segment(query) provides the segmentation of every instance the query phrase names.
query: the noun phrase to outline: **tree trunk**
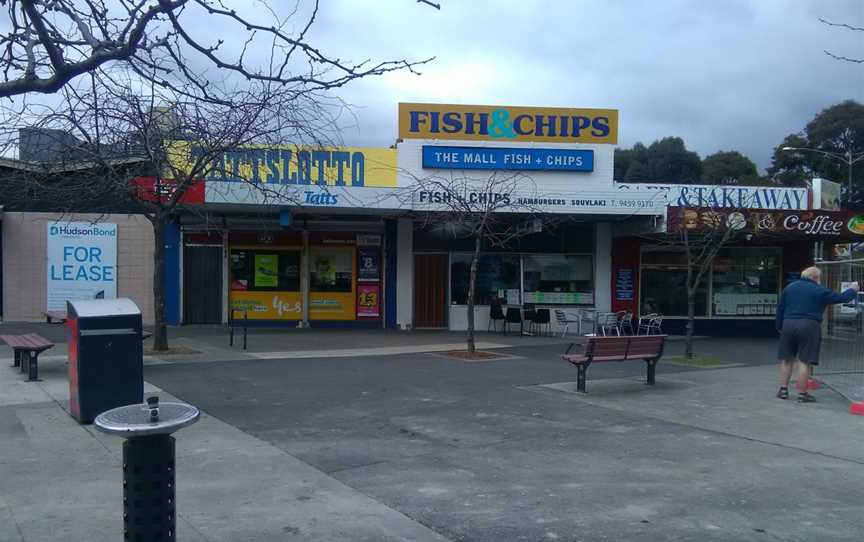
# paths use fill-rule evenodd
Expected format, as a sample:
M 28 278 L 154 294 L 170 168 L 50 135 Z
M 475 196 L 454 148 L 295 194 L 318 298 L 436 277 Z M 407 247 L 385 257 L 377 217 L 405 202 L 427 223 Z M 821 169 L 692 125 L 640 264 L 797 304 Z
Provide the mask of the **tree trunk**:
M 695 288 L 687 287 L 687 321 L 686 328 L 685 351 L 685 359 L 692 359 L 693 355 L 693 339 L 695 324 L 695 297 L 697 292 Z
M 475 288 L 477 271 L 482 238 L 478 235 L 475 239 L 475 248 L 471 262 L 469 278 L 469 285 L 467 305 L 467 349 L 470 355 L 476 351 L 475 336 L 475 317 L 474 310 Z
M 164 251 L 165 243 L 164 239 L 165 219 L 160 212 L 151 219 L 154 233 L 154 260 L 153 283 L 154 309 L 153 351 L 168 351 L 168 344 L 167 329 L 165 321 L 165 303 L 164 280 L 165 276 L 164 263 Z

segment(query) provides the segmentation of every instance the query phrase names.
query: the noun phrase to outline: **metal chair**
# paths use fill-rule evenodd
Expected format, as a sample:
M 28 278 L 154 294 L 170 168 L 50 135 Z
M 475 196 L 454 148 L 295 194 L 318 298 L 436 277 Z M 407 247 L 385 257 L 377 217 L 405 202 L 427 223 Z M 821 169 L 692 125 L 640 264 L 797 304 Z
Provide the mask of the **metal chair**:
M 583 326 L 586 324 L 590 324 L 591 328 L 591 333 L 596 334 L 598 331 L 598 319 L 600 314 L 596 309 L 590 308 L 584 308 L 580 309 L 577 309 L 580 319 L 579 326 L 579 335 L 585 335 Z
M 560 309 L 555 310 L 556 321 L 559 326 L 563 328 L 561 337 L 564 338 L 571 324 L 575 324 L 580 327 L 580 333 L 581 331 L 581 315 L 577 315 L 576 319 L 573 319 L 571 315 Z
M 634 335 L 633 322 L 633 315 L 632 311 L 620 311 L 616 314 L 619 314 L 618 322 L 619 332 L 620 335 Z
M 536 314 L 532 324 L 538 326 L 541 330 L 541 334 L 546 335 L 551 335 L 551 313 L 550 309 L 546 308 L 541 308 L 536 310 Z M 542 332 L 545 326 L 545 333 Z
M 658 314 L 649 324 L 649 335 L 658 335 L 662 334 L 662 322 L 663 318 L 662 314 Z
M 656 313 L 651 313 L 649 314 L 640 316 L 638 320 L 637 335 L 648 335 L 650 330 L 650 325 L 653 319 L 654 319 L 659 315 Z
M 598 318 L 598 332 L 604 336 L 609 336 L 614 332 L 615 335 L 620 336 L 620 331 L 618 325 L 618 318 L 616 313 L 602 313 Z
M 523 304 L 523 320 L 527 325 L 527 333 L 531 333 L 534 325 L 536 322 L 537 314 L 534 304 Z
M 489 323 L 487 327 L 487 333 L 491 328 L 493 331 L 497 331 L 497 326 L 496 322 L 501 320 L 502 324 L 502 332 L 504 327 L 505 317 L 501 304 L 498 302 L 493 302 L 490 306 L 490 310 Z
M 523 323 L 522 314 L 520 309 L 516 307 L 508 307 L 505 315 L 504 330 L 505 336 L 509 328 L 510 324 L 519 324 L 519 332 L 521 336 L 523 329 Z

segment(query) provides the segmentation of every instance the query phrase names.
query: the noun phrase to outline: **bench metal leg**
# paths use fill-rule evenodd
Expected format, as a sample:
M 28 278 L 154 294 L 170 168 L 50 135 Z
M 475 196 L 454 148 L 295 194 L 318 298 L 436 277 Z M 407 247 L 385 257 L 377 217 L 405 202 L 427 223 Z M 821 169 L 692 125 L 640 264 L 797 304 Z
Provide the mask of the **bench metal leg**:
M 646 385 L 655 385 L 655 368 L 658 360 L 653 359 L 651 360 L 646 360 L 647 368 L 647 372 Z
M 38 353 L 34 351 L 29 353 L 28 372 L 28 381 L 38 381 Z
M 584 393 L 586 392 L 586 383 L 587 369 L 590 363 L 583 363 L 577 365 L 577 391 Z

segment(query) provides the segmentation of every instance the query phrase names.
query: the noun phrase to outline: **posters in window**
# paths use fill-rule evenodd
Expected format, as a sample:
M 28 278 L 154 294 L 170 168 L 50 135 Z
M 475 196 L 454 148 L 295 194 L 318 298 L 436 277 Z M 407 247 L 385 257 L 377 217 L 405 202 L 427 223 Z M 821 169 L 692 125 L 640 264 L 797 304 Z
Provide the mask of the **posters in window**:
M 66 300 L 75 300 L 109 298 L 117 298 L 117 225 L 109 223 L 71 222 L 54 222 L 47 225 L 47 310 L 58 311 L 66 311 Z
M 257 287 L 266 287 L 270 288 L 278 286 L 278 255 L 274 254 L 255 254 L 254 259 L 254 285 Z
M 358 259 L 359 264 L 358 275 L 358 281 L 378 281 L 380 276 L 380 254 L 379 250 L 360 249 Z
M 616 279 L 616 300 L 621 301 L 629 301 L 633 300 L 634 292 L 634 270 L 631 268 L 622 268 L 617 270 Z
M 357 317 L 378 317 L 380 314 L 380 286 L 377 284 L 359 284 L 357 288 L 358 292 L 357 313 Z

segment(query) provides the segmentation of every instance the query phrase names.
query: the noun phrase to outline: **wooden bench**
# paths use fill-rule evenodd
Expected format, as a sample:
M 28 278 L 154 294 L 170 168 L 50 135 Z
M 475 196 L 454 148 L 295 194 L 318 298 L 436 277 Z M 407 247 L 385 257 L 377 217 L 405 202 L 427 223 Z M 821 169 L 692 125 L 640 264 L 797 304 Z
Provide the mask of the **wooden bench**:
M 655 385 L 655 366 L 662 356 L 666 335 L 651 335 L 649 336 L 592 337 L 587 339 L 583 352 L 578 354 L 569 354 L 575 343 L 570 344 L 562 359 L 576 366 L 578 371 L 577 376 L 577 391 L 586 393 L 586 375 L 588 367 L 593 363 L 631 361 L 644 360 L 647 365 L 647 385 Z
M 60 311 L 46 311 L 42 313 L 46 318 L 46 322 L 50 324 L 55 323 L 61 324 L 67 322 L 67 313 Z
M 37 334 L 26 334 L 24 335 L 0 335 L 0 339 L 13 349 L 14 357 L 13 367 L 18 367 L 20 373 L 25 371 L 25 362 L 28 375 L 28 381 L 34 381 L 38 380 L 38 355 L 42 352 L 53 347 L 55 344 Z

